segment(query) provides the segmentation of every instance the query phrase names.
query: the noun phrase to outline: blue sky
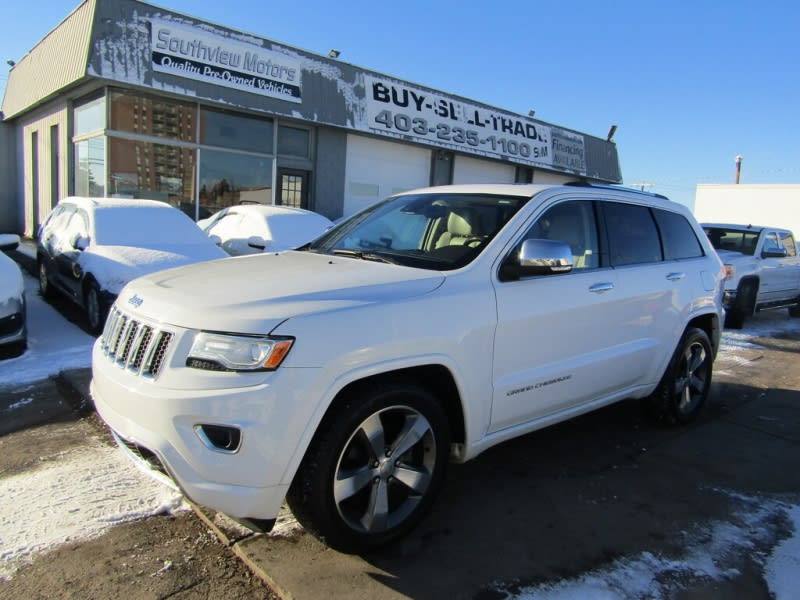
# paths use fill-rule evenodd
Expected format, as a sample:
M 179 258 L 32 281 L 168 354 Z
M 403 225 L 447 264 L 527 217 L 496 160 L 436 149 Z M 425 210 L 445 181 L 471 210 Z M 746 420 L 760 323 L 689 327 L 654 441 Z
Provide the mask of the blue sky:
M 800 183 L 800 4 L 791 0 L 754 2 L 697 0 L 692 2 L 557 0 L 498 1 L 493 3 L 407 0 L 400 2 L 360 1 L 164 0 L 153 4 L 322 54 L 333 48 L 341 50 L 340 60 L 522 114 L 534 109 L 538 119 L 604 138 L 613 123 L 625 184 L 648 184 L 648 188 L 691 206 L 698 183 L 733 183 L 735 155 L 743 155 L 742 183 Z M 40 0 L 5 3 L 0 29 L 0 58 L 18 60 L 78 4 L 78 0 Z M 7 71 L 0 61 L 0 92 L 6 87 Z

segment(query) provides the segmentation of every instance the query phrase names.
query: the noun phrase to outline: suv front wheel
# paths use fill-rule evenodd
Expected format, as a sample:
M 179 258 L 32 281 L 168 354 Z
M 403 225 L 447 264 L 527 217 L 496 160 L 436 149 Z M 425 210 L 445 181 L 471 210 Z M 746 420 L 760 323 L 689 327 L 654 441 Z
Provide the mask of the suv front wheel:
M 713 354 L 708 335 L 701 329 L 692 327 L 685 331 L 667 368 L 658 386 L 648 400 L 649 408 L 656 419 L 671 424 L 685 424 L 696 418 L 707 398 L 711 386 Z
M 287 496 L 288 503 L 299 522 L 328 545 L 343 552 L 362 552 L 384 544 L 405 534 L 418 523 L 430 507 L 442 483 L 449 456 L 449 432 L 447 419 L 441 406 L 427 390 L 413 383 L 400 381 L 361 387 L 324 419 L 307 452 Z

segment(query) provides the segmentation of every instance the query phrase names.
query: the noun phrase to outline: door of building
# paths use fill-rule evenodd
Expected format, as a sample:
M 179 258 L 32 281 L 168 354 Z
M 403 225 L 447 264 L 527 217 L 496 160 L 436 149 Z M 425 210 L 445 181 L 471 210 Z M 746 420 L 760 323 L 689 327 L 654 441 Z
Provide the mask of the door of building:
M 279 168 L 277 173 L 278 191 L 277 203 L 281 205 L 294 207 L 308 209 L 308 191 L 310 180 L 310 174 L 308 171 L 295 169 Z

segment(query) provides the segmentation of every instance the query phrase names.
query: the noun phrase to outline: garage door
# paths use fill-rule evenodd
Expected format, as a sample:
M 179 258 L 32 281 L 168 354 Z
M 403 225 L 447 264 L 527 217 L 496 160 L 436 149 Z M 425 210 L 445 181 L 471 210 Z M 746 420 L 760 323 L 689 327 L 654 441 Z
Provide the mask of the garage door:
M 431 158 L 429 150 L 405 144 L 381 140 L 350 134 L 347 139 L 347 155 L 345 175 L 344 206 L 343 215 L 347 216 L 386 197 L 398 192 L 429 185 L 429 174 Z
M 516 166 L 502 163 L 483 159 L 478 159 L 461 155 L 457 155 L 455 159 L 453 178 L 453 183 L 458 184 L 481 183 L 515 183 Z

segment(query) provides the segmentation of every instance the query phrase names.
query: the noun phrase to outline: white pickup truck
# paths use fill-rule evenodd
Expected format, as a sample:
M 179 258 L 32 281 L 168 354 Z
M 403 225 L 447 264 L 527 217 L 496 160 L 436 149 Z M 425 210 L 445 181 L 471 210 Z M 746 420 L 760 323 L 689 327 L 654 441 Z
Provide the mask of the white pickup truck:
M 727 313 L 725 324 L 729 327 L 738 329 L 742 327 L 745 320 L 757 311 L 774 308 L 789 308 L 789 314 L 793 317 L 800 317 L 800 257 L 792 231 L 778 228 L 736 224 L 702 223 L 702 226 L 726 267 L 727 275 L 725 286 L 724 303 Z

